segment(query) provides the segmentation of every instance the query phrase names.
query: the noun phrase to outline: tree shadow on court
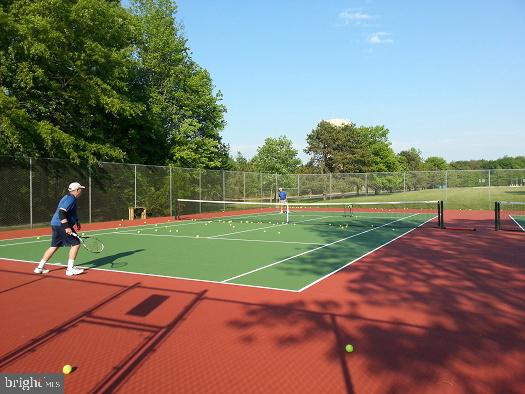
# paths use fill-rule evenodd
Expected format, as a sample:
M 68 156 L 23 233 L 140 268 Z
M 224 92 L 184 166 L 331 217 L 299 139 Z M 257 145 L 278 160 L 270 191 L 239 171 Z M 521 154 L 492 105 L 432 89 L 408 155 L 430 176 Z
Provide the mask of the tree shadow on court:
M 77 265 L 86 268 L 95 268 L 105 266 L 112 268 L 120 268 L 128 264 L 124 262 L 118 260 L 132 255 L 138 253 L 145 251 L 145 249 L 135 249 L 137 250 L 132 250 L 102 257 L 83 263 Z
M 325 361 L 341 368 L 348 392 L 362 392 L 368 384 L 375 384 L 378 392 L 494 392 L 517 393 L 525 386 L 525 315 L 525 242 L 520 234 L 500 234 L 489 230 L 473 232 L 415 230 L 300 294 L 283 298 L 282 302 L 244 304 L 242 316 L 231 318 L 225 325 L 239 332 L 239 341 L 247 344 L 259 341 L 270 341 L 277 349 L 292 346 L 300 347 L 315 341 L 326 341 Z M 302 275 L 321 275 L 337 266 L 346 253 L 352 256 L 352 249 L 374 241 L 383 241 L 381 233 L 370 232 L 372 240 L 359 237 L 349 239 L 347 247 L 327 247 L 305 256 L 296 262 L 280 266 L 281 273 L 294 277 Z M 280 330 L 272 337 L 257 337 L 255 327 L 270 331 Z M 354 354 L 344 354 L 343 343 L 352 343 L 356 349 Z

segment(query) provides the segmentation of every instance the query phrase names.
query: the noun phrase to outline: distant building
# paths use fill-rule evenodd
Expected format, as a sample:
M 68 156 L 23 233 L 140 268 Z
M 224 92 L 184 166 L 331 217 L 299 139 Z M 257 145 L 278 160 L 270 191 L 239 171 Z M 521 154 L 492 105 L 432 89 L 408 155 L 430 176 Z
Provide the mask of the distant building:
M 351 120 L 347 119 L 337 118 L 333 118 L 335 119 L 329 119 L 323 120 L 335 126 L 341 126 L 346 124 L 350 124 L 352 123 Z

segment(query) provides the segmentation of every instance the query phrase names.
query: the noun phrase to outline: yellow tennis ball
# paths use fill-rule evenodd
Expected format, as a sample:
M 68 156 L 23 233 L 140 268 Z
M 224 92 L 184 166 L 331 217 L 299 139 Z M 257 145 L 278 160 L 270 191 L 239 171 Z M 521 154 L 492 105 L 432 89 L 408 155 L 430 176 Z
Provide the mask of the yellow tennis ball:
M 172 230 L 169 230 L 169 232 L 172 232 Z
M 353 349 L 353 345 L 349 344 L 348 343 L 345 347 L 346 352 L 350 352 L 349 353 L 353 352 L 354 348 Z
M 196 235 L 197 238 L 199 238 L 199 235 Z
M 39 238 L 41 237 L 37 237 L 37 240 L 41 239 Z
M 123 225 L 119 223 L 119 226 L 121 226 Z
M 66 375 L 71 373 L 73 368 L 72 367 L 72 366 L 68 364 L 63 366 L 63 370 L 62 370 L 65 375 L 66 373 Z
M 179 232 L 179 230 L 174 230 L 177 232 Z M 171 231 L 171 230 L 170 229 L 170 231 Z

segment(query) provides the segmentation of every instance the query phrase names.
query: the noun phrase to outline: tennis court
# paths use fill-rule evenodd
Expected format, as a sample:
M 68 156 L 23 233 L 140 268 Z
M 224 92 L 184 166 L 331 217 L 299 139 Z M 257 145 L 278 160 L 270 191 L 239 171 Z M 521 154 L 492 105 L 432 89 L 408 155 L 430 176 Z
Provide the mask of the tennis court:
M 276 204 L 264 204 L 229 202 L 180 200 L 180 220 L 126 227 L 118 226 L 84 234 L 96 237 L 106 245 L 101 254 L 80 253 L 76 264 L 81 267 L 223 283 L 292 291 L 302 291 L 350 264 L 419 227 L 438 229 L 440 218 L 437 201 L 405 203 L 383 203 L 379 206 L 350 206 L 342 204 L 306 204 L 294 206 L 282 214 Z M 36 262 L 50 240 L 49 236 L 0 240 L 0 258 Z M 52 262 L 66 264 L 68 251 L 63 249 L 53 258 Z

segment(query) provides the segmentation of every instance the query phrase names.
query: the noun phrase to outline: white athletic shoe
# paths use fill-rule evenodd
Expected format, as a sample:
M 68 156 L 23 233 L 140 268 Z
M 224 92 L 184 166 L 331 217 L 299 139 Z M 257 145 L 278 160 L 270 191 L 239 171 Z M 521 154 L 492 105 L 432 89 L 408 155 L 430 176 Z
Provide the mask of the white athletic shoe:
M 38 268 L 38 267 L 34 269 L 34 273 L 41 274 L 46 274 L 50 271 L 48 269 L 40 268 Z
M 83 273 L 84 271 L 83 269 L 74 267 L 71 269 L 66 269 L 66 275 L 69 276 L 78 275 Z

